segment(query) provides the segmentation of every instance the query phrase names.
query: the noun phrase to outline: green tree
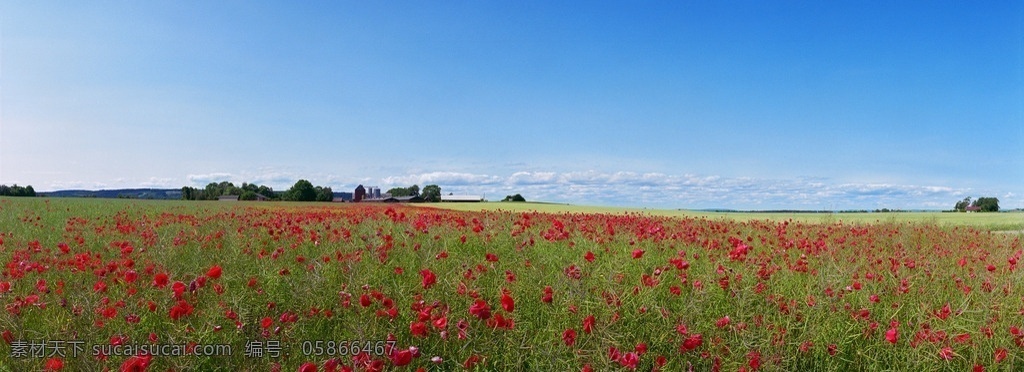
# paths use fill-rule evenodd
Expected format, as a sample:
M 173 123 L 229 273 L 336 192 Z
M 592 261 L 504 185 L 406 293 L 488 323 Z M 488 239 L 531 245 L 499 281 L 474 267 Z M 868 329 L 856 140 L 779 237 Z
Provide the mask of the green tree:
M 517 193 L 518 194 L 512 195 L 508 195 L 501 201 L 506 202 L 525 202 L 526 200 L 524 197 Z
M 971 197 L 967 197 L 962 200 L 957 202 L 955 206 L 954 210 L 960 212 L 965 212 L 967 207 L 971 205 Z
M 980 208 L 982 212 L 998 212 L 999 210 L 998 199 L 994 197 L 980 197 L 976 199 L 972 205 Z
M 316 194 L 316 201 L 324 202 L 328 202 L 333 201 L 333 190 L 329 187 L 322 187 L 318 186 L 315 188 Z
M 421 195 L 425 201 L 430 202 L 441 202 L 441 188 L 435 184 L 431 184 L 424 187 Z
M 410 196 L 410 192 L 408 188 L 398 187 L 394 187 L 385 192 L 393 197 L 397 197 Z
M 313 185 L 308 181 L 304 179 L 301 179 L 293 185 L 293 187 L 286 192 L 286 200 L 297 201 L 315 201 L 317 198 L 317 194 Z

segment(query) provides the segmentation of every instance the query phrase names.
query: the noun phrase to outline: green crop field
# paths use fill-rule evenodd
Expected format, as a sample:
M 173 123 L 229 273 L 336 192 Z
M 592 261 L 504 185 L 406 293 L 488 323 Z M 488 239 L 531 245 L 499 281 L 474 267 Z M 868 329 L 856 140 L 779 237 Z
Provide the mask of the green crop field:
M 653 216 L 682 217 L 726 218 L 741 221 L 759 220 L 782 221 L 789 220 L 813 223 L 828 223 L 841 221 L 849 223 L 865 224 L 895 222 L 915 222 L 954 226 L 969 226 L 991 231 L 1024 232 L 1024 212 L 980 213 L 910 212 L 872 213 L 771 213 L 749 212 L 715 212 L 595 206 L 585 206 L 549 203 L 539 203 L 485 202 L 483 203 L 447 203 L 417 204 L 419 206 L 466 211 L 508 211 L 512 212 L 535 211 L 547 213 L 610 213 L 614 214 L 635 213 Z

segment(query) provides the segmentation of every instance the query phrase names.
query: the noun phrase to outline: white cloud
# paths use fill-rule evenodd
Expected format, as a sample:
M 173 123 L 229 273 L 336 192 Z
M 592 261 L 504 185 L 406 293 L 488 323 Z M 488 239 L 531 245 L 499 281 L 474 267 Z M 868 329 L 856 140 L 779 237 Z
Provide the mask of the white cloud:
M 227 181 L 231 182 L 233 179 L 233 175 L 230 173 L 221 173 L 217 173 L 199 174 L 189 174 L 186 178 L 189 183 L 193 186 L 198 186 L 202 187 L 212 182 L 218 182 Z
M 173 178 L 167 178 L 151 177 L 147 180 L 139 183 L 139 186 L 146 188 L 175 188 L 180 187 Z
M 490 199 L 498 199 L 508 194 L 519 193 L 532 200 L 586 204 L 644 206 L 673 208 L 795 209 L 869 209 L 884 208 L 917 209 L 942 209 L 968 191 L 947 186 L 929 185 L 925 186 L 878 183 L 835 183 L 823 178 L 788 179 L 762 179 L 745 177 L 729 178 L 713 175 L 642 173 L 628 171 L 608 172 L 587 170 L 583 171 L 560 172 L 518 171 L 504 177 L 494 175 L 451 172 L 437 172 L 384 177 L 380 184 L 396 186 L 438 184 L 446 192 L 488 195 Z

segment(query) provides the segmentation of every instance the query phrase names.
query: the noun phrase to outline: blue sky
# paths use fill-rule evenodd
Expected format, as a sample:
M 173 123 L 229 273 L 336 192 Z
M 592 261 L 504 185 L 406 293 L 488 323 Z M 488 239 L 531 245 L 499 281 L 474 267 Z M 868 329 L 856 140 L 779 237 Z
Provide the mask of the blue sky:
M 211 181 L 255 182 L 283 190 L 302 177 L 342 192 L 361 184 L 387 187 L 437 183 L 446 192 L 482 194 L 493 200 L 517 192 L 530 199 L 585 204 L 678 208 L 797 209 L 951 208 L 962 197 L 997 196 L 1003 208 L 1024 208 L 1024 6 L 1019 2 L 709 2 L 363 2 L 153 2 L 3 2 L 0 12 L 0 183 L 30 184 L 39 189 L 202 186 Z

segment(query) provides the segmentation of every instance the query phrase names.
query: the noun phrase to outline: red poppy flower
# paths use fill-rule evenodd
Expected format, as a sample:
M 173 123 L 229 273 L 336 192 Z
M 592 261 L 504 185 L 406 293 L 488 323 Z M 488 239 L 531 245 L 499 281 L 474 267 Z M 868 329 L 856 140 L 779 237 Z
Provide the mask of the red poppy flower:
M 491 309 L 487 303 L 481 299 L 477 299 L 469 309 L 469 313 L 474 316 L 482 320 L 490 319 L 491 315 Z
M 424 322 L 417 321 L 410 324 L 410 332 L 413 336 L 422 337 L 426 337 L 428 334 L 428 328 Z
M 684 340 L 680 348 L 680 352 L 683 353 L 694 350 L 703 345 L 703 340 L 701 334 L 694 334 Z
M 891 344 L 896 344 L 896 343 L 898 339 L 898 331 L 896 327 L 891 328 L 886 331 L 885 336 L 886 341 L 890 343 Z
M 153 284 L 153 286 L 160 288 L 164 288 L 168 283 L 169 279 L 167 274 L 165 273 L 158 273 L 154 275 Z
M 211 279 L 217 279 L 221 276 L 222 272 L 222 268 L 218 265 L 215 265 L 209 269 L 205 275 Z
M 428 269 L 424 269 L 419 272 L 422 278 L 421 282 L 423 289 L 427 289 L 436 283 L 437 279 L 436 275 L 432 271 Z
M 595 317 L 593 315 L 589 315 L 584 319 L 582 324 L 582 328 L 585 333 L 589 334 L 592 332 L 595 321 Z
M 573 346 L 576 340 L 577 334 L 575 330 L 573 329 L 567 329 L 562 333 L 562 338 L 564 342 L 567 346 Z
M 1007 358 L 1008 354 L 1008 350 L 1004 348 L 997 348 L 994 352 L 994 359 L 996 363 L 1002 362 L 1003 360 Z
M 312 362 L 306 362 L 301 365 L 298 370 L 300 372 L 317 372 L 318 369 L 316 364 Z
M 632 258 L 637 259 L 641 258 L 644 255 L 645 251 L 640 249 L 635 249 L 637 250 L 632 251 Z
M 57 357 L 53 357 L 46 360 L 44 364 L 44 371 L 59 371 L 63 369 L 64 363 L 62 359 Z
M 192 314 L 194 309 L 192 305 L 187 302 L 183 300 L 180 300 L 170 309 L 169 316 L 172 320 L 177 320 L 184 316 Z
M 152 357 L 149 355 L 134 355 L 123 362 L 120 367 L 120 372 L 144 372 L 148 367 L 151 361 Z
M 507 293 L 502 293 L 500 300 L 501 305 L 504 310 L 508 312 L 514 312 L 515 306 L 513 298 Z
M 631 370 L 636 368 L 639 362 L 639 355 L 634 352 L 629 352 L 624 354 L 619 358 L 618 362 L 624 367 Z
M 951 347 L 946 346 L 939 350 L 939 356 L 944 360 L 950 360 L 954 357 L 954 353 Z
M 407 349 L 403 349 L 405 350 L 400 350 L 391 355 L 391 361 L 394 366 L 404 366 L 410 364 L 413 358 L 413 355 L 411 351 Z

